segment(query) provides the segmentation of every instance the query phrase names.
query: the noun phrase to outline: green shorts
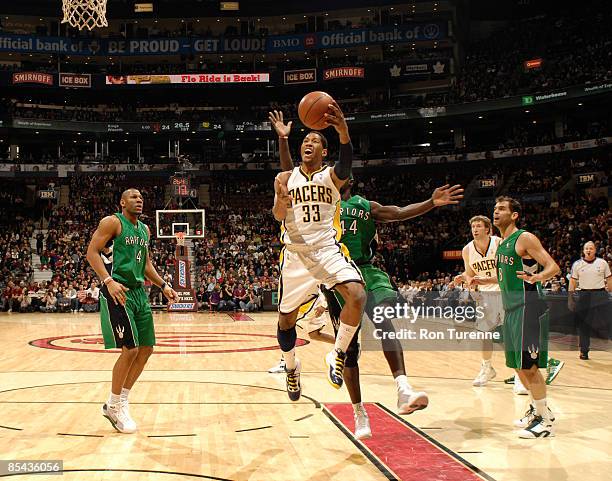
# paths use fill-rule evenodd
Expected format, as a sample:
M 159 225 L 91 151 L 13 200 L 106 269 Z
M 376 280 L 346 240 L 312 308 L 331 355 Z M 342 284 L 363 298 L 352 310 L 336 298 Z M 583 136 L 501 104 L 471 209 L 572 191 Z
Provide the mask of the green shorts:
M 371 319 L 372 317 L 368 314 L 377 306 L 387 301 L 394 305 L 398 300 L 398 291 L 394 287 L 388 275 L 383 271 L 375 267 L 371 264 L 365 264 L 358 267 L 365 282 L 365 288 L 367 296 L 365 311 Z M 337 293 L 337 298 L 343 307 L 344 302 L 341 296 Z
M 155 338 L 153 318 L 151 308 L 144 287 L 131 288 L 126 294 L 127 300 L 125 306 L 115 303 L 105 285 L 100 291 L 100 302 L 101 328 L 104 340 L 105 349 L 110 349 L 126 347 L 131 348 L 142 346 L 155 346 Z
M 505 312 L 504 322 L 502 328 L 506 362 L 507 367 L 515 369 L 530 369 L 534 364 L 541 368 L 546 368 L 548 360 L 548 348 L 549 314 L 544 302 L 531 302 L 510 311 Z

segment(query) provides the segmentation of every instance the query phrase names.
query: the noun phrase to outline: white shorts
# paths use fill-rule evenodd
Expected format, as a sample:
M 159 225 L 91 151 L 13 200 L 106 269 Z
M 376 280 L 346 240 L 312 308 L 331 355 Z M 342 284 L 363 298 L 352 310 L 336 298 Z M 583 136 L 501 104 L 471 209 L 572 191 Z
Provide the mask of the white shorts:
M 286 314 L 294 311 L 304 304 L 318 297 L 319 285 L 324 285 L 328 290 L 339 284 L 351 282 L 357 282 L 364 284 L 360 271 L 350 259 L 346 247 L 340 244 L 335 244 L 314 250 L 299 252 L 293 251 L 286 247 L 281 251 L 280 264 L 281 275 L 279 282 L 279 303 L 278 308 L 279 312 Z
M 479 308 L 477 312 L 480 311 L 485 315 L 476 317 L 475 327 L 478 331 L 485 332 L 490 332 L 499 326 L 503 324 L 504 314 L 503 306 L 500 291 L 482 291 L 478 292 L 473 292 L 472 296 Z
M 313 332 L 321 330 L 329 322 L 329 315 L 327 310 L 317 317 L 315 314 L 315 310 L 321 305 L 321 295 L 315 299 L 303 305 L 299 310 L 297 320 L 297 324 L 309 334 Z

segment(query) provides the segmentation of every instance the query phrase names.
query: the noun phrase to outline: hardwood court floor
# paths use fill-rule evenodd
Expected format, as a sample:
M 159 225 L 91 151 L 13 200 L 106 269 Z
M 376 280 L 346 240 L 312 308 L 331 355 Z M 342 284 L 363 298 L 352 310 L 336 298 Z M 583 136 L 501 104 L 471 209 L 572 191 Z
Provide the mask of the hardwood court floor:
M 323 372 L 323 356 L 329 346 L 314 342 L 297 349 L 303 364 L 303 397 L 299 403 L 290 403 L 284 390 L 284 376 L 265 372 L 279 360 L 273 313 L 252 314 L 253 320 L 235 321 L 227 314 L 155 314 L 159 347 L 130 395 L 132 415 L 140 427 L 134 435 L 117 434 L 99 412 L 110 388 L 110 372 L 117 354 L 102 352 L 97 314 L 0 314 L 0 319 L 0 460 L 64 459 L 63 480 L 165 480 L 192 479 L 325 480 L 329 479 L 384 480 L 394 475 L 376 466 L 368 449 L 350 440 L 321 408 L 321 404 L 348 402 L 346 390 L 336 391 L 329 386 Z M 557 351 L 553 354 L 567 363 L 548 393 L 556 418 L 557 437 L 537 440 L 518 440 L 510 424 L 525 411 L 526 398 L 512 395 L 511 388 L 502 382 L 511 372 L 503 366 L 503 354 L 495 353 L 496 380 L 482 389 L 470 386 L 479 366 L 478 352 L 406 352 L 406 361 L 412 386 L 429 392 L 430 408 L 404 418 L 414 426 L 482 471 L 482 478 L 495 480 L 584 481 L 607 479 L 612 468 L 609 449 L 612 444 L 612 353 L 594 351 L 589 362 L 578 361 L 576 352 Z M 364 352 L 360 361 L 363 399 L 395 411 L 395 387 L 381 352 Z M 374 438 L 384 436 L 384 429 L 372 423 Z M 413 457 L 419 453 L 399 450 L 398 456 Z M 36 480 L 59 478 L 39 474 Z M 403 479 L 425 479 L 418 474 Z

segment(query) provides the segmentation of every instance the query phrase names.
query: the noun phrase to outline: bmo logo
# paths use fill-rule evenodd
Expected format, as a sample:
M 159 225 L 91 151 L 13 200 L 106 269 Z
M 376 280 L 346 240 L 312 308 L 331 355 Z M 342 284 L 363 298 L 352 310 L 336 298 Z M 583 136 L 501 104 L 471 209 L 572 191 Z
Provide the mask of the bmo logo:
M 284 84 L 291 84 L 316 83 L 316 69 L 302 69 L 298 70 L 292 70 L 284 72 Z
M 298 47 L 300 46 L 300 42 L 299 38 L 289 38 L 285 39 L 276 39 L 272 41 L 273 48 L 280 49 L 291 47 Z

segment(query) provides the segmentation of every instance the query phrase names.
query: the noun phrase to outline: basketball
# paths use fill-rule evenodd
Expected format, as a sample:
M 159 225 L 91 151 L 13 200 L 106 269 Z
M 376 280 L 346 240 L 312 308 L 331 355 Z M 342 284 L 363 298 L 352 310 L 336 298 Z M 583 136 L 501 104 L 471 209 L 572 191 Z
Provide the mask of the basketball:
M 324 114 L 328 112 L 328 105 L 335 101 L 328 93 L 321 91 L 314 91 L 305 95 L 301 100 L 298 107 L 298 114 L 302 123 L 309 128 L 315 130 L 324 130 L 328 125 L 326 124 Z

